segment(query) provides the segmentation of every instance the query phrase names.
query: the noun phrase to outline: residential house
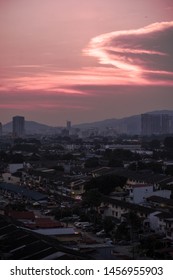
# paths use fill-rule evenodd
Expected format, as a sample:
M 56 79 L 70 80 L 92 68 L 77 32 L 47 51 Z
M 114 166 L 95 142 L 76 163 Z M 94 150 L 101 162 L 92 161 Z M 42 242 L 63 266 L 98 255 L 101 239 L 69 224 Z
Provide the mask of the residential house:
M 165 229 L 166 233 L 165 231 L 166 235 L 166 238 L 173 240 L 173 217 L 171 218 L 167 218 L 165 219 L 166 227 Z
M 126 201 L 133 203 L 138 204 L 145 202 L 145 199 L 148 195 L 153 193 L 153 185 L 141 184 L 129 184 L 124 187 L 125 191 L 128 191 L 129 194 L 127 198 L 126 197 Z
M 166 237 L 164 238 L 172 239 L 173 241 L 173 214 L 164 212 L 156 211 L 157 212 L 150 213 L 147 220 L 146 219 L 146 224 L 148 221 L 149 225 L 149 228 L 155 232 L 156 233 L 162 234 Z
M 164 210 L 164 211 L 173 210 L 173 199 L 169 199 L 162 197 L 154 195 L 147 197 L 146 200 L 149 204 L 150 203 L 151 206 L 157 207 Z
M 38 233 L 39 234 L 44 235 L 55 238 L 56 239 L 59 241 L 65 242 L 76 241 L 80 241 L 81 237 L 81 235 L 78 231 L 77 233 L 74 228 L 70 227 L 66 228 L 52 228 L 46 229 L 48 228 L 33 230 L 34 233 Z
M 108 197 L 104 197 L 103 201 L 100 206 L 99 211 L 102 215 L 103 217 L 110 216 L 117 218 L 121 220 L 124 214 L 129 213 L 130 211 L 134 212 L 141 218 L 146 219 L 150 213 L 154 212 L 155 210 L 151 208 L 145 207 L 137 204 L 133 204 L 128 202 L 117 199 L 110 198 Z

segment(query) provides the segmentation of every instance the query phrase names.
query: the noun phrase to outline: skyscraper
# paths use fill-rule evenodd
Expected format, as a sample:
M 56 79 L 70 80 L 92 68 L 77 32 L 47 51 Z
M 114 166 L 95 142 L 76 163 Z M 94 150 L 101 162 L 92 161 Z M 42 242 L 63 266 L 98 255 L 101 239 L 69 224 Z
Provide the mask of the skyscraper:
M 71 127 L 71 121 L 67 121 L 66 126 L 67 130 L 70 131 Z
M 142 114 L 141 117 L 141 131 L 142 135 L 149 135 L 156 134 L 160 134 L 161 127 L 160 120 L 160 115 L 144 114 Z
M 23 137 L 25 134 L 25 120 L 23 116 L 17 116 L 13 117 L 13 136 L 16 137 Z
M 141 117 L 141 134 L 144 135 L 151 135 L 168 134 L 172 132 L 172 118 L 170 115 L 166 114 L 142 114 Z
M 2 135 L 2 123 L 0 121 L 0 138 Z
M 161 122 L 162 130 L 162 134 L 167 134 L 171 132 L 170 129 L 170 116 L 167 114 L 162 114 L 161 117 Z

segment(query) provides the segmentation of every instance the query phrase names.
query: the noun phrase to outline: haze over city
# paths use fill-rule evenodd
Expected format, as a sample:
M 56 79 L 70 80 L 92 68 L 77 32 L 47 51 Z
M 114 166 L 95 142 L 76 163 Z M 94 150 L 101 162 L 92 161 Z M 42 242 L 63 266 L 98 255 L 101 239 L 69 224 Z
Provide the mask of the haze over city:
M 26 119 L 40 122 L 51 125 L 63 125 L 69 118 L 73 123 L 90 122 L 114 117 L 119 118 L 155 110 L 172 109 L 173 99 L 173 56 L 172 52 L 173 32 L 173 0 L 121 0 L 94 0 L 90 1 L 78 0 L 66 0 L 62 1 L 52 0 L 0 0 L 0 35 L 1 39 L 0 54 L 0 122 L 5 123 L 11 121 L 13 115 L 23 115 Z

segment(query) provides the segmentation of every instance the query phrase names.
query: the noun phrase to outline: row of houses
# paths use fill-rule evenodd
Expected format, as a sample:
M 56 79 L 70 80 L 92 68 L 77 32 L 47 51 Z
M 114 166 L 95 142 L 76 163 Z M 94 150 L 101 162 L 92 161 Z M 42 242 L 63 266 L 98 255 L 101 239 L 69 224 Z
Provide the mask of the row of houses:
M 111 197 L 104 197 L 104 201 L 101 204 L 99 210 L 100 214 L 104 217 L 110 216 L 115 218 L 122 222 L 123 220 L 124 222 L 124 215 L 131 212 L 135 213 L 142 220 L 143 228 L 146 230 L 151 230 L 157 233 L 163 234 L 166 238 L 173 240 L 173 213 L 169 212 L 167 206 L 171 205 L 173 205 L 173 200 L 169 199 L 166 199 L 162 201 L 162 197 L 158 197 L 158 200 L 160 200 L 160 203 L 164 203 L 165 200 L 168 204 L 166 205 L 165 203 L 165 207 L 159 210 L 153 205 L 148 203 L 148 207 L 143 206 L 136 204 L 130 203 L 122 200 L 110 198 Z
M 80 260 L 87 259 L 91 258 L 87 255 L 82 253 L 63 246 L 61 242 L 56 238 L 52 238 L 52 236 L 56 237 L 58 231 L 60 236 L 62 236 L 62 230 L 57 228 L 51 231 L 51 238 L 49 233 L 51 229 L 45 230 L 47 232 L 44 233 L 38 230 L 32 231 L 25 228 L 21 227 L 17 224 L 9 217 L 0 215 L 0 259 L 15 260 L 62 260 L 69 259 L 74 260 L 78 259 Z M 67 230 L 66 235 L 75 234 L 71 231 Z M 24 215 L 23 213 L 23 217 L 27 217 Z M 63 235 L 65 235 L 64 232 L 63 230 Z

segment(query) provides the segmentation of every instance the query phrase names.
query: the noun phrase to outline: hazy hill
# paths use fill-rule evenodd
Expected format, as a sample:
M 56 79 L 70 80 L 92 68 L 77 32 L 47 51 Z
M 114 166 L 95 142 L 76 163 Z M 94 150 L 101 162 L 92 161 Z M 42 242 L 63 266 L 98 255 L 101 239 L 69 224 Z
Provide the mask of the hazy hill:
M 141 115 L 134 115 L 132 116 L 119 119 L 113 118 L 95 122 L 78 124 L 73 126 L 75 128 L 79 128 L 83 130 L 91 128 L 105 129 L 106 128 L 114 128 L 118 131 L 124 133 L 122 132 L 129 134 L 140 134 L 141 126 Z M 27 134 L 54 134 L 60 130 L 60 127 L 54 127 L 43 124 L 33 121 L 25 121 L 25 129 Z M 166 114 L 173 115 L 173 110 L 163 110 L 159 111 L 155 111 L 149 112 L 147 113 L 154 114 Z M 12 132 L 12 122 L 9 122 L 3 126 L 3 131 L 6 133 Z
M 25 129 L 27 134 L 52 134 L 56 133 L 59 129 L 58 127 L 54 127 L 43 124 L 33 121 L 25 121 Z M 5 133 L 9 133 L 12 132 L 12 122 L 9 122 L 3 126 L 3 130 Z
M 100 129 L 104 128 L 109 127 L 117 129 L 117 131 L 121 131 L 126 133 L 129 134 L 140 134 L 141 130 L 141 115 L 134 115 L 132 116 L 119 119 L 108 119 L 106 120 L 89 123 L 84 123 L 76 125 L 74 126 L 81 129 L 96 128 L 96 127 Z M 156 111 L 148 112 L 146 113 L 153 114 L 166 114 L 173 115 L 173 110 L 162 110 L 160 111 Z

